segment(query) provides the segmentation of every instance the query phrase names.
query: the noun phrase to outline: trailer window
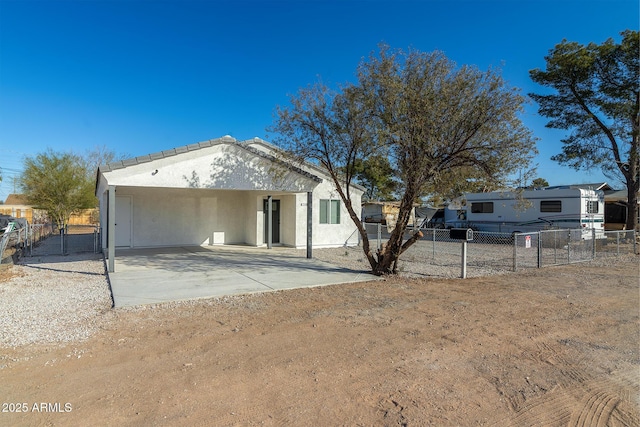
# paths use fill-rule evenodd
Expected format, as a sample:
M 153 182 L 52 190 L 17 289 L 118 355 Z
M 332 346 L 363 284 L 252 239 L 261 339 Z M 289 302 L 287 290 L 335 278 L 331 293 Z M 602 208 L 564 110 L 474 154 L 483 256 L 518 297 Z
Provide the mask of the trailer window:
M 471 212 L 474 213 L 493 213 L 494 209 L 493 202 L 474 202 L 476 203 L 471 203 Z
M 540 202 L 540 212 L 562 212 L 562 201 L 560 200 L 544 200 Z
M 590 214 L 596 214 L 599 212 L 599 208 L 598 201 L 587 201 L 587 213 Z

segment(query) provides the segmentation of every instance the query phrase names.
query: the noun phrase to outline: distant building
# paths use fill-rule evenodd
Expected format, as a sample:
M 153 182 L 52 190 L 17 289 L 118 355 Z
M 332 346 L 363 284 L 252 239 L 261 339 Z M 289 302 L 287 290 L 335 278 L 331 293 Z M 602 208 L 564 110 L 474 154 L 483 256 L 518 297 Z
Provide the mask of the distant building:
M 24 218 L 30 223 L 43 223 L 50 222 L 49 218 L 44 210 L 34 208 L 33 205 L 29 204 L 25 196 L 21 194 L 9 194 L 4 204 L 0 204 L 0 214 L 7 215 L 16 218 Z M 69 221 L 69 225 L 93 225 L 98 223 L 99 216 L 97 208 L 86 209 L 76 214 L 72 214 Z
M 8 215 L 14 218 L 25 218 L 29 223 L 33 223 L 34 211 L 32 205 L 28 204 L 25 196 L 18 194 L 9 194 L 3 205 L 0 205 L 0 214 Z M 36 218 L 43 212 L 36 210 L 35 214 Z
M 370 223 L 380 223 L 388 227 L 389 231 L 395 228 L 396 223 L 400 207 L 400 201 L 368 201 L 363 203 L 362 204 L 362 221 Z M 411 212 L 409 221 L 409 225 L 415 224 L 415 209 L 416 205 L 415 205 Z

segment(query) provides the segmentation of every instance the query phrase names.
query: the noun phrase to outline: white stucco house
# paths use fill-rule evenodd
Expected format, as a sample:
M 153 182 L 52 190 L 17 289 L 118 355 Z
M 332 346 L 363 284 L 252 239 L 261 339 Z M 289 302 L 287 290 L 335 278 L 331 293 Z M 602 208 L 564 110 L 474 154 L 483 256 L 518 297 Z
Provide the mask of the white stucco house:
M 107 253 L 110 271 L 114 271 L 115 249 L 199 245 L 248 245 L 256 247 L 278 245 L 307 249 L 307 256 L 311 257 L 312 248 L 358 245 L 358 233 L 331 180 L 321 169 L 309 164 L 300 166 L 291 164 L 275 156 L 277 148 L 258 138 L 242 141 L 226 136 L 224 137 L 100 166 L 97 173 L 96 192 L 100 205 L 100 221 L 102 229 L 102 247 Z M 360 206 L 363 190 L 354 186 L 351 190 L 353 206 Z

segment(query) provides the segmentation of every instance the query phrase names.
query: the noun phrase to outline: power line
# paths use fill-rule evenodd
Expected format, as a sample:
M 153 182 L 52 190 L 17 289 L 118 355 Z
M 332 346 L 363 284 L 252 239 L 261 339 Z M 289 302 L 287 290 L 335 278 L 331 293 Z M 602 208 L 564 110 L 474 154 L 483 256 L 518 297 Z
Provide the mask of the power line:
M 20 175 L 23 171 L 24 170 L 9 168 L 0 166 L 0 172 L 4 172 L 6 171 L 16 173 L 20 173 Z

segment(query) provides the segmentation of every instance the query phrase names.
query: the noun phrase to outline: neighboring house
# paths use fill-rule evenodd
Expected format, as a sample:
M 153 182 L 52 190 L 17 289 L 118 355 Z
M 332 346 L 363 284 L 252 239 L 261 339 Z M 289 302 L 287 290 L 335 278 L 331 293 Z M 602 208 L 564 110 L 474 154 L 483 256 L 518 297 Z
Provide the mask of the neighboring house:
M 29 223 L 33 223 L 34 211 L 33 207 L 27 203 L 26 199 L 23 195 L 17 194 L 9 194 L 3 205 L 0 205 L 0 214 L 8 215 L 14 218 L 25 218 Z M 36 209 L 36 218 L 38 215 Z
M 629 208 L 627 204 L 628 200 L 626 188 L 623 190 L 605 190 L 605 226 L 606 230 L 625 230 L 626 226 L 627 216 Z M 640 196 L 637 204 L 636 210 L 640 210 Z M 639 216 L 639 226 L 640 224 L 640 214 Z
M 544 189 L 580 189 L 593 190 L 597 191 L 599 190 L 604 192 L 608 191 L 612 189 L 606 182 L 600 182 L 596 183 L 577 184 L 561 185 L 544 187 Z
M 4 204 L 0 205 L 0 214 L 7 215 L 17 218 L 21 218 L 25 219 L 31 224 L 36 224 L 49 222 L 46 212 L 40 209 L 36 209 L 32 205 L 28 203 L 25 196 L 20 194 L 10 194 L 7 198 Z M 89 225 L 97 223 L 98 215 L 97 209 L 86 209 L 76 214 L 72 214 L 69 220 L 69 225 Z
M 157 153 L 100 166 L 97 173 L 96 192 L 100 205 L 100 220 L 103 232 L 102 247 L 108 249 L 109 269 L 114 270 L 115 248 L 133 248 L 196 245 L 245 245 L 270 247 L 274 244 L 307 249 L 308 257 L 312 248 L 333 247 L 359 244 L 357 230 L 329 177 L 320 169 L 312 165 L 296 166 L 276 157 L 277 149 L 259 138 L 243 141 L 227 136 Z M 363 190 L 354 186 L 351 190 L 353 206 L 359 206 Z

